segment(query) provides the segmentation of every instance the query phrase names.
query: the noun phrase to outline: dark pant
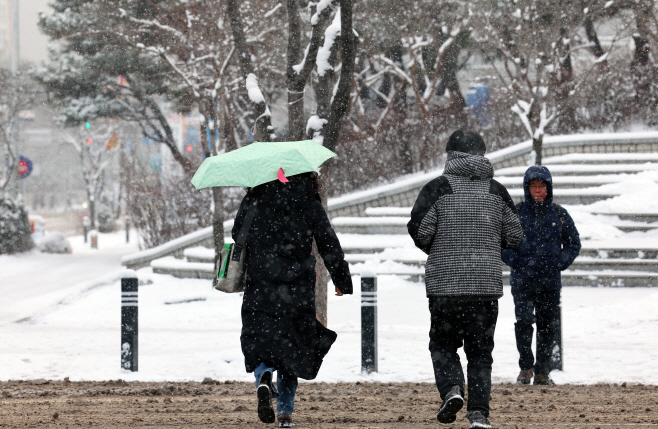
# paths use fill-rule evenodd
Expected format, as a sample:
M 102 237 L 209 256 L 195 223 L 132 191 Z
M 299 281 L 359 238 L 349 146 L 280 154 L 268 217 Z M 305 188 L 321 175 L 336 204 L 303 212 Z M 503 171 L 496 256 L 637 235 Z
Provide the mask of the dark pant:
M 515 329 L 517 348 L 520 354 L 519 365 L 523 371 L 534 367 L 535 373 L 550 373 L 552 366 L 552 359 L 554 351 L 559 353 L 557 346 L 557 337 L 560 320 L 560 290 L 546 291 L 536 291 L 524 288 L 512 288 L 512 294 L 514 299 L 516 320 Z M 532 350 L 533 323 L 537 323 L 537 356 L 535 361 Z
M 459 386 L 464 393 L 464 376 L 457 350 L 463 345 L 468 362 L 467 368 L 468 388 L 468 411 L 479 410 L 485 416 L 489 416 L 489 400 L 491 387 L 492 353 L 494 346 L 494 334 L 498 313 L 498 301 L 469 301 L 436 297 L 429 297 L 429 306 L 431 317 L 430 341 L 429 345 L 437 387 L 443 399 L 453 386 Z

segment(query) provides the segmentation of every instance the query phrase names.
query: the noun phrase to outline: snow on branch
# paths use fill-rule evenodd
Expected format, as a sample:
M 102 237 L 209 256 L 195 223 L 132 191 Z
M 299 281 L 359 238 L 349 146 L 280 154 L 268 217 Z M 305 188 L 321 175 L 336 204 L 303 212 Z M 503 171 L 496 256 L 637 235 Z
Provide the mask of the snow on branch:
M 594 63 L 600 63 L 606 61 L 608 57 L 609 53 L 607 51 L 606 53 L 596 59 L 595 59 Z
M 389 72 L 394 73 L 395 75 L 413 85 L 414 82 L 409 75 L 390 59 L 383 55 L 378 55 L 374 57 L 378 59 L 384 63 L 389 66 Z
M 261 103 L 265 103 L 264 97 L 260 89 L 256 75 L 250 72 L 245 79 L 245 85 L 248 92 L 249 99 L 254 103 L 258 104 Z
M 321 132 L 325 124 L 329 121 L 316 115 L 312 115 L 307 122 L 306 131 L 306 135 L 309 135 L 310 131 L 313 130 L 313 134 L 312 139 L 318 143 L 323 145 L 324 137 Z
M 320 20 L 320 15 L 328 8 L 333 7 L 333 2 L 334 4 L 335 0 L 320 0 L 317 6 L 315 14 L 311 17 L 311 25 L 315 26 L 316 25 L 317 25 Z
M 540 122 L 533 136 L 534 139 L 538 139 L 544 135 L 545 129 L 548 124 L 553 120 L 556 115 L 555 111 L 552 115 L 547 117 L 547 108 L 546 103 L 542 103 L 542 106 L 540 112 Z
M 518 100 L 516 105 L 512 106 L 511 110 L 518 115 L 524 126 L 532 139 L 533 135 L 534 136 L 531 125 L 528 118 L 533 100 L 529 103 L 522 100 Z
M 158 28 L 172 33 L 182 39 L 185 38 L 184 34 L 176 29 L 170 26 L 162 24 L 157 20 L 146 20 L 135 18 L 127 14 L 126 10 L 119 9 L 122 17 L 127 17 L 130 21 L 141 24 L 149 26 Z
M 301 62 L 301 63 L 292 66 L 292 69 L 296 72 L 294 73 L 300 74 L 304 67 L 307 60 L 308 55 L 310 48 L 310 43 L 306 48 L 304 54 L 304 56 Z
M 267 12 L 263 15 L 263 18 L 268 18 L 275 13 L 278 9 L 282 7 L 282 3 L 278 3 L 274 8 Z
M 340 9 L 339 7 L 330 26 L 325 31 L 324 41 L 323 46 L 319 49 L 316 60 L 318 75 L 320 76 L 324 76 L 326 72 L 332 70 L 333 68 L 330 63 L 331 54 L 337 37 L 339 37 L 341 33 L 341 26 Z

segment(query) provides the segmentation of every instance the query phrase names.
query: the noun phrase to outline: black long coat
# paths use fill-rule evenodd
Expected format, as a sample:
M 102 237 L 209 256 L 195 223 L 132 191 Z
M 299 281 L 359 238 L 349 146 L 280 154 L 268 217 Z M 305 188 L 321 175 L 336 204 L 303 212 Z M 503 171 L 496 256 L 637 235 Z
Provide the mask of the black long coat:
M 292 176 L 290 183 L 275 182 L 252 189 L 243 200 L 237 214 L 232 232 L 233 238 L 237 237 L 249 208 L 256 202 L 257 214 L 252 223 L 246 243 L 247 249 L 245 260 L 247 278 L 242 307 L 242 323 L 241 344 L 247 372 L 251 372 L 262 363 L 307 380 L 315 378 L 324 357 L 335 340 L 337 335 L 316 320 L 315 296 L 315 260 L 311 254 L 313 237 L 335 285 L 345 294 L 352 294 L 352 283 L 348 265 L 339 242 L 317 194 L 309 190 L 309 184 Z

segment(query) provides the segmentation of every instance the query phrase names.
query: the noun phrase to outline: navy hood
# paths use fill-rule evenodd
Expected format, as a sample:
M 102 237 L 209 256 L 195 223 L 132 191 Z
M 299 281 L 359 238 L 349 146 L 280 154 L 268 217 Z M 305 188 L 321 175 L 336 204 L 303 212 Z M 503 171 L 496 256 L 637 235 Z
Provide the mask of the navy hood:
M 553 198 L 553 187 L 551 174 L 547 167 L 543 166 L 530 166 L 525 174 L 523 185 L 524 190 L 525 202 L 533 207 L 538 206 L 548 206 L 552 204 Z M 539 179 L 547 184 L 547 197 L 545 201 L 540 203 L 536 202 L 531 196 L 529 189 L 530 180 Z

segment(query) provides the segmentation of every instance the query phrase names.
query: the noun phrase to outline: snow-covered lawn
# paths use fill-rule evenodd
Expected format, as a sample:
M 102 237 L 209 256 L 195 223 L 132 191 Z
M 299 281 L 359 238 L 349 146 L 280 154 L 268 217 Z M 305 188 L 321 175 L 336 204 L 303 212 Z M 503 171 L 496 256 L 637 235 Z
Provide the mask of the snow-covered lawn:
M 131 243 L 125 244 L 125 231 L 107 234 L 100 233 L 98 237 L 99 249 L 91 249 L 89 243 L 84 243 L 83 236 L 67 237 L 73 248 L 72 254 L 49 254 L 41 253 L 37 250 L 17 255 L 0 255 L 0 325 L 37 314 L 44 308 L 48 308 L 70 295 L 78 293 L 95 285 L 110 284 L 119 278 L 123 269 L 120 265 L 121 256 L 138 251 L 136 234 L 133 230 L 130 235 Z
M 239 341 L 241 296 L 214 292 L 208 280 L 184 280 L 152 273 L 150 267 L 138 271 L 143 283 L 139 292 L 139 335 L 140 371 L 134 374 L 119 369 L 120 333 L 120 308 L 119 257 L 130 250 L 116 235 L 114 250 L 107 249 L 111 237 L 100 237 L 107 245 L 102 256 L 86 249 L 73 238 L 74 254 L 57 256 L 34 253 L 22 256 L 0 257 L 0 291 L 3 295 L 0 314 L 0 379 L 69 378 L 73 380 L 125 379 L 130 380 L 200 380 L 206 377 L 223 380 L 252 380 L 244 371 Z M 626 382 L 658 384 L 658 288 L 564 288 L 563 293 L 565 371 L 553 374 L 558 383 Z M 360 315 L 359 278 L 355 276 L 356 295 L 329 298 L 329 327 L 339 333 L 338 340 L 327 357 L 317 381 L 433 381 L 433 375 L 428 349 L 429 314 L 423 285 L 391 276 L 379 277 L 379 374 L 366 375 L 360 374 Z M 500 303 L 500 313 L 496 334 L 493 377 L 495 381 L 512 381 L 518 372 L 513 326 L 514 320 L 511 296 L 507 287 Z M 45 297 L 35 298 L 46 291 Z

